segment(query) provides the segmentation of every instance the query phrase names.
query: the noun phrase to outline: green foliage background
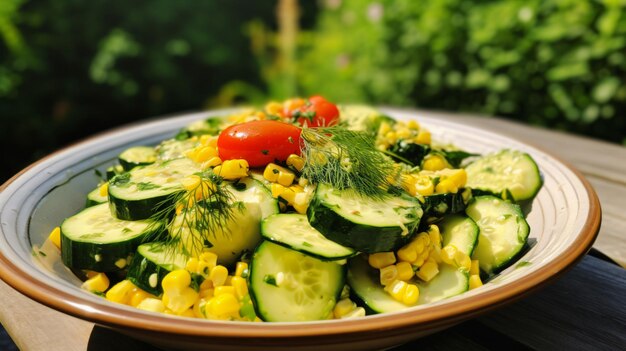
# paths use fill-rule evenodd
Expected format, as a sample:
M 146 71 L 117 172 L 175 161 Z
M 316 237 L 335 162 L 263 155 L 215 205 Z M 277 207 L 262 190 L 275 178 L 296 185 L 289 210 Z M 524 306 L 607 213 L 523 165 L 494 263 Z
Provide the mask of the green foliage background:
M 259 103 L 267 99 L 320 93 L 335 101 L 409 106 L 454 111 L 482 112 L 622 143 L 626 133 L 626 0 L 495 0 L 491 1 L 467 0 L 414 1 L 410 0 L 341 0 L 299 1 L 299 14 L 291 0 L 259 1 L 233 0 L 192 1 L 140 0 L 129 2 L 97 0 L 0 0 L 0 139 L 0 183 L 32 161 L 68 143 L 101 130 L 147 117 L 228 105 L 242 101 Z

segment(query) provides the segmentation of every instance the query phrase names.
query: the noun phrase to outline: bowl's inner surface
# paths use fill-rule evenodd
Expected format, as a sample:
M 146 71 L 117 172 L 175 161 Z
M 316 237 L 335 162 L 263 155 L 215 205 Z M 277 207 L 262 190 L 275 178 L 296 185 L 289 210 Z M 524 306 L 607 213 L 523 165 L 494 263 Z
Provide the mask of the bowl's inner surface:
M 162 120 L 128 128 L 92 139 L 56 154 L 35 165 L 9 184 L 0 195 L 0 214 L 2 229 L 0 244 L 2 254 L 22 271 L 52 289 L 62 290 L 79 299 L 96 305 L 111 304 L 103 299 L 80 289 L 80 282 L 61 262 L 58 252 L 43 245 L 52 229 L 60 224 L 63 219 L 74 214 L 84 207 L 87 193 L 96 187 L 98 180 L 95 169 L 104 174 L 107 167 L 114 163 L 118 154 L 131 145 L 156 145 L 159 141 L 173 136 L 178 129 L 192 121 L 206 117 L 206 114 L 195 114 L 173 119 Z M 580 230 L 585 226 L 590 209 L 589 198 L 584 185 L 573 172 L 550 156 L 529 146 L 506 137 L 457 124 L 423 116 L 415 116 L 407 112 L 387 111 L 397 119 L 417 118 L 422 125 L 431 130 L 434 140 L 453 144 L 470 152 L 486 153 L 504 148 L 518 149 L 529 153 L 536 159 L 544 178 L 544 185 L 532 204 L 526 208 L 531 229 L 529 250 L 514 264 L 481 288 L 444 301 L 439 301 L 437 305 L 468 298 L 501 288 L 527 276 L 557 259 L 567 249 L 575 245 L 580 238 Z M 431 306 L 419 306 L 411 310 L 423 309 Z M 127 307 L 114 307 L 123 310 Z

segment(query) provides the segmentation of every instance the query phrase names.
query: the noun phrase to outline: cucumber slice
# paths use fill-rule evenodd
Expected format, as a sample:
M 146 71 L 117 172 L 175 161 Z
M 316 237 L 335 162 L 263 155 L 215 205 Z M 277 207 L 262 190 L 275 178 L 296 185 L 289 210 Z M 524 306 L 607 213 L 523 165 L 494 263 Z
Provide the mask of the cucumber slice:
M 347 276 L 347 281 L 355 298 L 363 302 L 371 313 L 383 313 L 399 311 L 410 307 L 396 300 L 389 294 L 385 291 L 383 286 L 379 282 L 377 271 L 369 266 L 366 260 L 357 257 L 350 260 Z M 431 303 L 463 293 L 469 289 L 469 277 L 468 273 L 446 264 L 439 264 L 439 274 L 429 282 L 424 282 L 415 278 L 409 282 L 417 285 L 419 290 L 419 296 L 417 305 Z
M 327 238 L 340 244 L 362 252 L 370 253 L 392 251 L 403 245 L 418 226 L 422 215 L 422 210 L 417 199 L 400 196 L 388 196 L 381 199 L 369 198 L 359 195 L 353 189 L 337 190 L 325 184 L 319 184 L 307 212 L 310 224 Z
M 135 255 L 134 255 L 128 268 L 127 279 L 140 288 L 158 297 L 162 292 L 162 288 L 161 283 L 166 274 L 174 270 L 185 268 L 188 257 L 182 253 L 177 249 L 176 245 L 159 242 L 150 242 L 139 246 Z
M 363 306 L 367 308 L 368 312 L 372 314 L 392 312 L 403 310 L 410 307 L 396 300 L 385 291 L 379 281 L 379 275 L 377 271 L 369 266 L 366 260 L 361 257 L 356 257 L 349 260 L 347 276 L 347 282 L 351 289 L 351 293 L 355 300 L 362 302 Z
M 201 170 L 197 164 L 186 158 L 156 163 L 143 167 L 136 168 L 129 172 L 114 177 L 110 182 L 108 190 L 111 210 L 117 218 L 128 220 L 137 220 L 149 218 L 154 213 L 170 205 L 171 195 L 183 190 L 180 180 L 185 177 Z
M 107 204 L 101 204 L 90 207 L 67 219 L 61 224 L 61 251 L 63 263 L 67 266 L 74 269 L 86 269 L 101 272 L 117 271 L 125 268 L 130 261 L 130 257 L 143 240 L 161 231 L 164 227 L 159 223 L 148 220 L 138 221 L 128 221 L 120 220 L 112 216 Z
M 114 176 L 121 174 L 125 172 L 123 167 L 122 166 L 118 164 L 118 165 L 111 166 L 106 169 L 106 179 L 107 181 L 111 180 Z
M 424 197 L 424 202 L 423 206 L 424 210 L 424 217 L 428 219 L 429 222 L 439 219 L 446 215 L 463 212 L 466 208 L 468 202 L 471 197 L 471 191 L 468 189 L 459 189 L 458 193 L 453 193 L 437 194 Z
M 447 264 L 443 263 L 439 265 L 439 273 L 430 282 L 424 282 L 420 280 L 416 280 L 419 291 L 418 305 L 431 303 L 458 295 L 469 290 L 469 275 L 466 271 Z
M 379 111 L 371 107 L 362 105 L 340 105 L 338 107 L 340 114 L 340 122 L 346 125 L 348 130 L 362 131 L 376 134 L 382 122 L 386 122 L 390 124 L 395 124 L 395 120 L 383 114 Z
M 198 141 L 194 139 L 176 140 L 178 139 L 169 139 L 160 143 L 155 149 L 157 156 L 158 160 L 165 161 L 181 158 L 185 157 L 185 152 L 195 147 L 198 143 Z
M 136 146 L 127 149 L 121 153 L 118 157 L 118 161 L 125 171 L 128 171 L 138 166 L 143 166 L 151 164 L 155 162 L 157 158 L 157 153 L 153 147 L 143 146 Z
M 478 243 L 471 258 L 479 260 L 481 270 L 488 274 L 495 273 L 505 268 L 522 251 L 526 244 L 530 229 L 519 206 L 493 196 L 478 196 L 470 203 L 466 210 L 467 215 L 476 222 L 479 228 L 479 234 Z
M 473 189 L 483 190 L 495 195 L 503 194 L 508 191 L 513 197 L 515 201 L 520 201 L 530 199 L 534 197 L 542 186 L 542 179 L 538 167 L 530 155 L 519 151 L 509 150 L 503 150 L 497 153 L 484 156 L 476 160 L 466 167 L 467 177 L 467 181 L 466 186 Z
M 340 260 L 351 256 L 355 254 L 354 250 L 338 244 L 326 238 L 314 228 L 309 223 L 306 215 L 298 214 L 276 214 L 265 219 L 262 223 L 261 232 L 263 237 L 273 242 L 323 260 Z
M 446 216 L 441 222 L 437 223 L 441 233 L 443 245 L 453 245 L 460 251 L 471 257 L 478 239 L 479 229 L 475 222 L 470 218 L 464 215 L 457 215 L 459 214 Z
M 253 255 L 250 267 L 250 294 L 254 303 L 258 316 L 265 321 L 279 322 L 298 321 L 310 321 L 326 319 L 331 313 L 343 288 L 345 279 L 345 270 L 343 266 L 333 262 L 326 262 L 265 240 L 258 246 Z
M 96 205 L 108 202 L 108 196 L 102 196 L 100 193 L 100 186 L 99 186 L 87 194 L 87 196 L 86 207 L 90 207 Z
M 231 191 L 236 201 L 239 201 L 248 204 L 252 203 L 258 205 L 261 211 L 261 219 L 263 219 L 274 214 L 279 213 L 279 208 L 277 199 L 273 198 L 271 192 L 264 184 L 257 180 L 249 177 L 240 179 L 236 182 L 231 184 Z

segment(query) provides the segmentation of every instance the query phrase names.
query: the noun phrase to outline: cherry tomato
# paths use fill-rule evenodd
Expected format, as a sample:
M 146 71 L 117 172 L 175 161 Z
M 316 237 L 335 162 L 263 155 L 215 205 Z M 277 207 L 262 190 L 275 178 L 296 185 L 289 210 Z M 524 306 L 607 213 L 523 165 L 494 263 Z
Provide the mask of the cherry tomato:
M 304 106 L 300 107 L 291 113 L 291 116 L 295 118 L 299 124 L 304 126 L 305 124 L 309 127 L 319 127 L 332 126 L 338 124 L 339 120 L 339 111 L 336 105 L 328 101 L 321 96 L 313 96 L 308 99 L 309 103 Z
M 301 139 L 300 141 L 301 128 L 294 125 L 272 120 L 259 120 L 233 125 L 223 130 L 220 134 L 218 138 L 217 144 L 219 155 L 222 160 L 239 159 L 246 159 L 251 167 L 260 167 L 276 161 L 285 161 L 290 154 L 300 154 Z

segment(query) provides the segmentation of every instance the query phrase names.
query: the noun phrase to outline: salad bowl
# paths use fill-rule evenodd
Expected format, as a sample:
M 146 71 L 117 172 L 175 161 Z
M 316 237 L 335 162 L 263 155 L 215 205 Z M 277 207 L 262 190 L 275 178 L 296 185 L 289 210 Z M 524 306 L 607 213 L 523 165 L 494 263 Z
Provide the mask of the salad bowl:
M 46 246 L 48 233 L 63 220 L 83 208 L 86 195 L 98 180 L 98 173 L 115 163 L 118 154 L 129 147 L 137 145 L 153 145 L 176 134 L 179 129 L 194 121 L 213 115 L 224 115 L 230 111 L 222 110 L 148 121 L 101 134 L 59 151 L 33 164 L 6 182 L 0 189 L 0 278 L 26 296 L 59 311 L 112 329 L 166 349 L 219 349 L 242 350 L 301 348 L 313 350 L 378 349 L 394 346 L 444 329 L 517 300 L 549 283 L 575 264 L 590 248 L 598 233 L 601 218 L 598 198 L 588 182 L 573 168 L 543 151 L 514 139 L 461 124 L 446 121 L 413 112 L 381 109 L 387 114 L 398 120 L 416 119 L 432 133 L 433 139 L 471 152 L 484 154 L 506 148 L 520 150 L 531 155 L 539 166 L 545 184 L 526 210 L 530 227 L 529 250 L 515 263 L 478 288 L 448 299 L 395 312 L 343 320 L 268 323 L 228 322 L 184 318 L 152 313 L 113 303 L 80 289 L 81 281 L 64 266 L 58 253 Z

